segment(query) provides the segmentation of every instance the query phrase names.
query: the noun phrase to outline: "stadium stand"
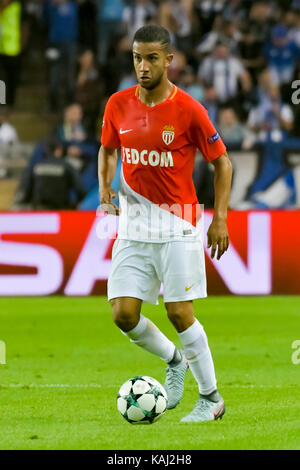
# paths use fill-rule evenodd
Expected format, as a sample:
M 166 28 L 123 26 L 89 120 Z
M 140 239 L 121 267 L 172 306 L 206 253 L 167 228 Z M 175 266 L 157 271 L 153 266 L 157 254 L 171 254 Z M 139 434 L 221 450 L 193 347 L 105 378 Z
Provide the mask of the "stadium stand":
M 254 151 L 244 151 L 242 150 L 238 151 L 234 150 L 230 152 L 230 158 L 232 163 L 233 171 L 233 177 L 231 195 L 230 202 L 230 206 L 232 209 L 237 208 L 239 204 L 245 200 L 249 189 L 253 183 L 258 173 L 259 163 L 259 153 Z
M 66 141 L 69 149 L 66 155 L 77 168 L 87 195 L 77 209 L 96 209 L 98 204 L 97 173 L 97 154 L 100 139 L 102 116 L 107 99 L 114 92 L 136 83 L 131 56 L 131 41 L 135 29 L 147 23 L 160 23 L 170 30 L 174 51 L 174 59 L 170 72 L 170 79 L 204 105 L 226 144 L 233 164 L 234 174 L 230 206 L 234 209 L 246 207 L 300 207 L 298 153 L 300 149 L 299 118 L 299 103 L 293 97 L 292 81 L 300 78 L 300 2 L 295 0 L 163 0 L 1 0 L 0 5 L 0 29 L 4 32 L 0 40 L 0 80 L 7 81 L 7 55 L 15 42 L 14 55 L 19 58 L 11 61 L 14 72 L 14 89 L 9 91 L 10 112 L 8 122 L 16 131 L 18 143 L 0 145 L 0 188 L 1 210 L 14 208 L 14 194 L 19 192 L 29 169 L 36 160 L 44 158 L 43 146 L 54 136 Z M 65 111 L 71 103 L 80 105 L 83 112 L 82 123 L 87 134 L 80 144 L 62 134 Z M 195 161 L 194 180 L 200 201 L 210 207 L 213 195 L 207 186 L 213 176 L 210 168 L 198 155 Z M 15 15 L 17 20 L 12 43 L 5 36 L 9 15 Z M 119 163 L 113 187 L 118 188 Z M 76 161 L 74 146 L 80 147 L 80 156 Z

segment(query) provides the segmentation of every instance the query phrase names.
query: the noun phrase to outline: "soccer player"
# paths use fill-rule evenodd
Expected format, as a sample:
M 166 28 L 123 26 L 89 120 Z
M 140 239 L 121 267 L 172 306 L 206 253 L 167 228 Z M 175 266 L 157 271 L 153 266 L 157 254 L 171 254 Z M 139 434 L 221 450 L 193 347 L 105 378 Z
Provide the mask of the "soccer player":
M 217 390 L 213 361 L 204 328 L 194 316 L 193 299 L 207 297 L 203 242 L 201 237 L 202 215 L 192 179 L 195 152 L 198 147 L 204 158 L 215 166 L 215 199 L 214 216 L 207 235 L 212 259 L 216 253 L 218 260 L 228 248 L 229 240 L 226 220 L 230 192 L 232 168 L 224 145 L 203 106 L 168 80 L 167 73 L 172 57 L 169 32 L 163 28 L 155 25 L 148 25 L 136 31 L 133 42 L 133 57 L 138 85 L 114 94 L 109 99 L 105 109 L 99 158 L 99 182 L 101 207 L 105 212 L 120 215 L 118 237 L 113 246 L 112 265 L 108 283 L 108 299 L 111 303 L 114 321 L 121 330 L 133 343 L 158 356 L 167 363 L 165 387 L 168 397 L 168 409 L 175 408 L 183 395 L 185 374 L 189 366 L 198 384 L 200 395 L 194 409 L 180 421 L 185 422 L 201 422 L 221 418 L 225 411 L 224 401 Z M 180 351 L 150 320 L 141 315 L 142 301 L 156 305 L 162 281 L 164 288 L 164 301 L 168 317 L 176 329 L 184 349 Z M 119 194 L 120 210 L 110 200 L 117 196 L 110 186 L 116 169 L 117 151 L 121 147 L 122 168 Z

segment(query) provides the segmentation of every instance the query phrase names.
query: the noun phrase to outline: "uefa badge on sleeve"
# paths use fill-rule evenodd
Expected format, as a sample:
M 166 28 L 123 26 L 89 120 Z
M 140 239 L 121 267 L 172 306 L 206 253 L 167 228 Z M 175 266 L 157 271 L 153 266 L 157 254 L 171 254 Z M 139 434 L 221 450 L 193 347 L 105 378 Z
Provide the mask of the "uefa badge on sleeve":
M 174 139 L 175 135 L 174 128 L 175 127 L 167 125 L 169 126 L 165 126 L 163 131 L 162 134 L 162 138 L 164 142 L 166 145 L 170 145 Z

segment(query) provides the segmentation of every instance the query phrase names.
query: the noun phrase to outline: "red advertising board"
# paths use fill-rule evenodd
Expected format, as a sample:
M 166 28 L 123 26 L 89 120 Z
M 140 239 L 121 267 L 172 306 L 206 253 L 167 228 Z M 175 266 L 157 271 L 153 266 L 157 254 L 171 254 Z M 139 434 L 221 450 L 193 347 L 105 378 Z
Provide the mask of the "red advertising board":
M 29 212 L 25 213 L 0 213 L 0 296 L 43 295 L 57 294 L 71 296 L 97 295 L 106 293 L 106 283 L 110 268 L 112 246 L 115 240 L 117 218 L 100 214 L 97 218 L 94 212 Z M 206 266 L 209 295 L 237 294 L 236 295 L 300 294 L 300 211 L 251 211 L 247 212 L 231 211 L 228 216 L 228 224 L 231 243 L 229 249 L 219 261 L 211 259 L 206 248 Z M 213 215 L 208 211 L 204 217 L 205 234 Z

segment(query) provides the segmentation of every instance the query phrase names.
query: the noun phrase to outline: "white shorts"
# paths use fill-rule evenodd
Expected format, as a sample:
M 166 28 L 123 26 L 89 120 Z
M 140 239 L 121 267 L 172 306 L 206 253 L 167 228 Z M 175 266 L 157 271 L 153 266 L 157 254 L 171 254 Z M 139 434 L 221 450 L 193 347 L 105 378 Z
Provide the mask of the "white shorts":
M 185 301 L 207 297 L 206 283 L 205 260 L 202 241 L 173 241 L 161 243 L 147 243 L 122 239 L 117 238 L 113 246 L 112 257 L 112 264 L 108 282 L 108 300 L 119 297 L 134 297 L 151 304 L 158 304 L 158 296 L 160 292 L 161 283 L 163 283 L 163 290 L 164 302 Z

